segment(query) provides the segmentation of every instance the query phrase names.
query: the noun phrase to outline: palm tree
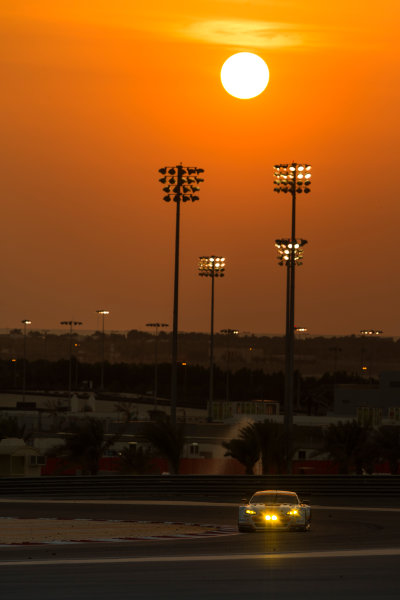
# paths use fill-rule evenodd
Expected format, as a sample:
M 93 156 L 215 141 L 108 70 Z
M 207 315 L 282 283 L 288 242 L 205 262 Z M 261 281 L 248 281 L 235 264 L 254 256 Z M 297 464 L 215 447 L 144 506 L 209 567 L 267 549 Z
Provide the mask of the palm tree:
M 64 444 L 56 446 L 50 449 L 48 454 L 52 456 L 57 456 L 62 458 L 67 462 L 82 468 L 83 474 L 97 475 L 99 468 L 99 461 L 105 451 L 109 449 L 120 437 L 123 432 L 123 429 L 110 437 L 106 437 L 103 420 L 91 417 L 86 417 L 75 421 L 71 425 L 71 431 L 65 435 L 65 439 Z
M 373 448 L 371 430 L 358 424 L 354 419 L 352 422 L 341 422 L 329 425 L 327 429 L 323 431 L 323 437 L 322 448 L 318 453 L 327 453 L 334 462 L 338 465 L 340 473 L 347 474 L 355 470 L 360 475 L 365 467 L 370 472 L 373 455 Z
M 284 468 L 285 462 L 285 446 L 284 429 L 283 425 L 267 420 L 266 421 L 252 423 L 242 428 L 239 432 L 239 437 L 222 443 L 223 447 L 227 449 L 225 456 L 231 456 L 235 458 L 245 466 L 247 474 L 252 474 L 254 465 L 259 460 L 260 454 L 262 461 L 262 471 L 264 475 L 274 469 L 279 472 Z
M 19 425 L 17 417 L 0 416 L 0 440 L 7 438 L 17 438 L 24 439 L 26 442 L 29 438 L 31 433 L 27 433 L 25 425 Z
M 168 462 L 170 472 L 175 474 L 179 473 L 179 467 L 181 455 L 182 455 L 185 441 L 184 424 L 178 423 L 175 425 L 171 422 L 168 416 L 164 415 L 163 417 L 155 421 L 146 423 L 143 428 L 142 432 L 142 436 L 154 447 L 161 457 L 165 458 Z
M 229 456 L 237 460 L 244 465 L 246 474 L 252 475 L 253 473 L 254 466 L 259 459 L 260 454 L 260 450 L 257 438 L 254 435 L 250 426 L 246 426 L 239 431 L 239 438 L 232 439 L 229 441 L 223 441 L 222 446 L 226 449 L 225 456 Z
M 393 475 L 397 474 L 400 457 L 400 426 L 389 425 L 380 427 L 380 429 L 375 432 L 374 440 L 376 444 L 376 449 L 379 459 L 388 460 L 391 474 Z
M 142 475 L 147 473 L 151 470 L 151 466 L 150 462 L 152 458 L 152 453 L 142 447 L 138 447 L 135 445 L 130 445 L 123 448 L 120 454 L 120 471 L 125 474 L 133 474 Z
M 68 407 L 61 399 L 53 399 L 46 400 L 45 404 L 45 408 L 44 412 L 50 416 L 52 420 L 52 430 L 55 431 L 60 430 L 65 420 L 65 413 Z
M 276 470 L 278 473 L 283 471 L 285 467 L 285 432 L 282 424 L 271 421 L 267 419 L 262 422 L 256 422 L 251 425 L 253 434 L 257 440 L 261 455 L 262 465 L 262 471 L 264 475 L 272 470 Z
M 117 412 L 121 413 L 126 421 L 135 420 L 137 419 L 138 413 L 137 409 L 135 405 L 131 400 L 126 402 L 119 402 L 114 404 L 114 408 Z

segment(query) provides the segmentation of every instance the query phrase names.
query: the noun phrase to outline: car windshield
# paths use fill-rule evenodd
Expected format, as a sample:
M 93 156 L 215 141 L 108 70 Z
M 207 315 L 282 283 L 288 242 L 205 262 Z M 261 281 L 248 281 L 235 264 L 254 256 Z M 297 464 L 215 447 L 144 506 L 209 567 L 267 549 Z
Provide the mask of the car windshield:
M 256 494 L 251 498 L 250 503 L 253 504 L 265 504 L 269 505 L 276 504 L 298 504 L 298 497 L 294 494 L 276 494 L 271 493 L 267 494 Z

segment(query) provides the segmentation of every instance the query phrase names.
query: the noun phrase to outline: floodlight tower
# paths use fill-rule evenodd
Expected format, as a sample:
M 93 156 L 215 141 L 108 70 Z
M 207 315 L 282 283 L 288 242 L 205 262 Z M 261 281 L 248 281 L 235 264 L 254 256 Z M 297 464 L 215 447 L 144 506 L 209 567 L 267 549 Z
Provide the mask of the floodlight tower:
M 294 316 L 295 294 L 295 267 L 302 265 L 303 247 L 307 240 L 296 240 L 296 194 L 310 192 L 311 178 L 311 166 L 307 164 L 289 163 L 274 165 L 274 191 L 278 193 L 289 193 L 292 198 L 291 229 L 291 235 L 289 239 L 276 241 L 279 264 L 287 266 L 286 315 L 286 346 L 285 353 L 286 357 L 285 380 L 285 412 L 284 416 L 285 422 L 286 448 L 286 466 L 288 474 L 292 472 L 292 443 L 293 421 L 293 407 L 294 385 L 293 381 L 294 367 Z
M 163 190 L 165 192 L 164 201 L 168 202 L 172 201 L 176 203 L 175 253 L 174 280 L 173 319 L 172 344 L 171 385 L 171 422 L 176 425 L 177 387 L 178 329 L 178 303 L 179 281 L 179 253 L 180 231 L 180 206 L 181 202 L 194 202 L 199 200 L 197 193 L 199 190 L 198 183 L 205 181 L 198 176 L 203 173 L 204 169 L 193 167 L 185 167 L 181 164 L 173 167 L 164 167 L 158 170 L 163 176 L 159 181 L 164 185 Z
M 154 410 L 157 410 L 158 386 L 158 332 L 160 328 L 165 328 L 169 325 L 165 323 L 156 322 L 152 323 L 147 323 L 145 327 L 154 328 L 155 330 L 155 334 L 154 357 L 154 383 L 153 387 L 154 387 L 153 393 L 154 403 Z
M 72 343 L 73 327 L 82 325 L 83 323 L 79 321 L 70 320 L 68 321 L 64 321 L 60 322 L 61 325 L 65 325 L 69 326 L 69 364 L 68 385 L 68 393 L 70 400 L 72 395 Z
M 23 402 L 25 402 L 26 388 L 26 341 L 27 325 L 31 325 L 32 321 L 28 319 L 24 319 L 20 322 L 24 325 L 23 344 Z
M 230 399 L 230 359 L 231 339 L 235 336 L 239 336 L 239 330 L 227 328 L 228 329 L 221 329 L 221 333 L 225 335 L 227 339 L 227 357 L 226 388 L 226 401 L 228 402 Z
M 212 414 L 213 392 L 214 387 L 213 380 L 214 360 L 213 356 L 214 338 L 214 281 L 216 277 L 223 277 L 225 269 L 225 257 L 207 256 L 203 256 L 199 258 L 198 270 L 201 277 L 211 277 L 211 322 L 210 329 L 209 378 L 209 397 L 207 411 L 207 418 L 208 422 L 212 422 Z
M 102 316 L 102 352 L 101 375 L 101 379 L 100 388 L 102 392 L 104 389 L 104 377 L 105 355 L 105 316 L 109 315 L 111 311 L 103 309 L 96 310 L 97 314 Z

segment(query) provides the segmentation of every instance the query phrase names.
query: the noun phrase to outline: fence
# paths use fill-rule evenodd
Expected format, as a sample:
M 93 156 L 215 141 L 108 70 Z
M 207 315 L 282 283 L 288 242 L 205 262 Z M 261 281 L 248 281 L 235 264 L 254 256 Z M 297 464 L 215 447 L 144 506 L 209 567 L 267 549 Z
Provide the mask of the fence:
M 150 499 L 163 500 L 173 499 L 200 500 L 215 499 L 221 501 L 238 502 L 243 498 L 248 497 L 257 490 L 268 489 L 294 490 L 303 498 L 329 496 L 400 497 L 400 476 L 380 475 L 374 476 L 310 475 L 272 475 L 258 476 L 236 475 L 231 476 L 185 475 L 160 475 L 129 476 L 111 475 L 87 477 L 83 476 L 0 478 L 0 497 L 54 499 Z

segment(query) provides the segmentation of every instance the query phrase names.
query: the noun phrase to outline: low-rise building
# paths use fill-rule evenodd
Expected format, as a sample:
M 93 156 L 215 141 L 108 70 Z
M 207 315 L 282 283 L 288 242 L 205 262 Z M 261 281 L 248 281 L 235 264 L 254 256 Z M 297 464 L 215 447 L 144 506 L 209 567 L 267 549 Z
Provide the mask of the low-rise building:
M 19 476 L 40 476 L 42 467 L 45 465 L 45 458 L 38 449 L 27 445 L 23 439 L 17 438 L 5 438 L 0 441 L 0 476 L 6 477 Z

